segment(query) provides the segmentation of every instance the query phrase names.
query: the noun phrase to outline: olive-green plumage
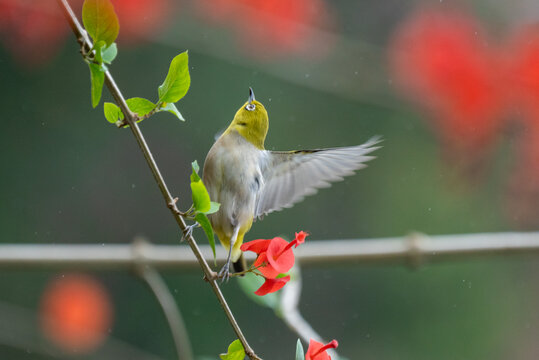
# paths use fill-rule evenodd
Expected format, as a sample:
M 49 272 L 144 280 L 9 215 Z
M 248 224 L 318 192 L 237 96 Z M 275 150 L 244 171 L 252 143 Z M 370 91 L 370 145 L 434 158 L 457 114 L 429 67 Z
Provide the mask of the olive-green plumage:
M 209 217 L 213 228 L 223 246 L 229 251 L 229 258 L 219 275 L 227 278 L 230 261 L 239 262 L 241 255 L 240 246 L 254 219 L 276 210 L 291 206 L 305 197 L 316 192 L 318 188 L 330 186 L 330 182 L 337 181 L 359 169 L 365 167 L 364 163 L 374 157 L 366 155 L 379 147 L 373 146 L 379 142 L 379 138 L 373 138 L 362 145 L 349 147 L 283 152 L 264 150 L 264 144 L 269 124 L 268 114 L 263 105 L 254 99 L 254 94 L 250 88 L 249 100 L 238 110 L 229 126 L 213 145 L 204 162 L 203 181 L 208 190 L 211 199 L 221 204 L 220 210 Z

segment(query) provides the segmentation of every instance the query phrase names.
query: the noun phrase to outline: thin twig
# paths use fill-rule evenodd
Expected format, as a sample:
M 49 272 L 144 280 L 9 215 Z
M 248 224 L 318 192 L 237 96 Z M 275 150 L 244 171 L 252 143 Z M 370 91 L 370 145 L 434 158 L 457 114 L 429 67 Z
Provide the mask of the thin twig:
M 193 360 L 193 355 L 188 333 L 186 329 L 184 321 L 179 308 L 176 303 L 172 294 L 160 274 L 151 266 L 140 264 L 134 268 L 137 274 L 149 287 L 162 309 L 171 331 L 175 345 L 177 354 L 179 360 Z M 136 240 L 136 256 L 143 260 L 143 256 L 140 251 L 147 243 L 143 240 Z
M 137 117 L 129 109 L 124 98 L 109 71 L 105 72 L 105 83 L 122 112 L 147 162 L 167 205 L 183 233 L 185 233 L 187 226 L 178 209 L 176 203 L 171 195 L 151 152 L 139 127 L 136 121 Z M 232 313 L 217 283 L 215 274 L 211 269 L 204 258 L 193 236 L 189 234 L 186 239 L 197 259 L 199 264 L 202 269 L 221 305 L 233 329 L 244 348 L 247 355 L 252 359 L 260 359 L 254 352 L 248 343 Z M 83 49 L 92 47 L 91 42 L 66 0 L 57 0 L 62 9 L 76 37 L 79 41 L 83 40 L 80 47 Z

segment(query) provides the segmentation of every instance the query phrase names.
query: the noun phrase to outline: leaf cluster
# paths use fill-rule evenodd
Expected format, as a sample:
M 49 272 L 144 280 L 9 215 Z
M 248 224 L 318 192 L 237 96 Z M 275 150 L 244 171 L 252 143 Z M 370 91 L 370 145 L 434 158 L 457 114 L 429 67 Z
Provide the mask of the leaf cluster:
M 94 109 L 100 102 L 105 78 L 105 74 L 108 70 L 107 64 L 111 64 L 118 54 L 118 49 L 115 41 L 119 33 L 119 22 L 112 3 L 108 0 L 85 0 L 82 11 L 83 24 L 94 43 L 93 47 L 83 55 L 90 69 L 91 81 L 91 95 L 92 105 Z M 157 112 L 169 112 L 181 120 L 185 120 L 174 103 L 178 101 L 185 96 L 190 86 L 190 76 L 188 66 L 188 53 L 186 51 L 174 57 L 169 67 L 168 73 L 164 81 L 158 88 L 158 99 L 156 103 L 142 97 L 134 97 L 126 100 L 127 106 L 137 117 L 137 122 L 144 120 Z M 104 102 L 104 114 L 106 119 L 120 127 L 126 125 L 122 111 L 115 103 Z

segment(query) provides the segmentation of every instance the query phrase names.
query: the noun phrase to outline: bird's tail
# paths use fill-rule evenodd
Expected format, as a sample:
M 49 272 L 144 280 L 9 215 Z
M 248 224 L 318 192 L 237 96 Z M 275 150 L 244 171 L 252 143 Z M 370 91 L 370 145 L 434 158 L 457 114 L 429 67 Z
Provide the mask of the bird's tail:
M 244 257 L 242 253 L 241 255 L 237 261 L 233 262 L 233 266 L 234 270 L 236 273 L 240 273 L 246 270 L 247 268 L 245 257 Z

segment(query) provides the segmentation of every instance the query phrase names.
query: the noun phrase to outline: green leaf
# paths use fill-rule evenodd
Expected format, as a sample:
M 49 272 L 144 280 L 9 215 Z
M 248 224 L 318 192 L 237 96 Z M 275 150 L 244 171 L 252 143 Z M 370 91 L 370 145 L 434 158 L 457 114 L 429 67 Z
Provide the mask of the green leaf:
M 193 203 L 195 208 L 198 212 L 205 213 L 210 210 L 211 206 L 210 198 L 206 188 L 201 180 L 191 182 L 191 186 Z
M 223 360 L 244 360 L 245 356 L 245 352 L 243 347 L 239 339 L 234 341 L 229 345 L 228 350 L 226 354 L 220 354 L 220 358 Z
M 192 167 L 193 171 L 190 178 L 191 180 L 191 182 L 198 181 L 200 181 L 201 180 L 198 174 L 199 169 L 200 169 L 197 161 L 196 160 L 192 162 Z
M 263 296 L 258 296 L 253 293 L 264 283 L 264 278 L 249 272 L 245 274 L 245 276 L 238 278 L 238 282 L 240 287 L 247 296 L 256 303 L 263 306 L 273 309 L 275 311 L 279 308 L 280 304 L 280 299 L 278 293 L 270 293 Z
M 96 44 L 101 40 L 105 42 L 108 47 L 114 42 L 118 35 L 119 31 L 119 22 L 112 3 L 108 0 L 85 0 L 83 5 L 82 16 L 83 23 L 85 28 Z
M 188 90 L 190 85 L 190 78 L 188 66 L 188 55 L 187 51 L 176 56 L 171 62 L 168 73 L 162 85 L 158 87 L 159 100 L 160 102 L 169 103 L 174 103 L 184 97 Z
M 95 54 L 95 61 L 102 65 L 103 62 L 103 51 L 105 47 L 106 49 L 106 45 L 105 41 L 101 40 L 102 41 L 99 41 L 94 44 Z
M 218 211 L 220 207 L 220 203 L 215 202 L 211 201 L 210 204 L 210 208 L 209 210 L 204 213 L 206 214 L 212 214 Z
M 89 65 L 91 76 L 91 91 L 92 105 L 94 109 L 99 103 L 101 98 L 102 90 L 104 82 L 104 73 L 100 65 L 92 63 L 89 63 Z
M 167 111 L 171 113 L 176 116 L 179 120 L 184 121 L 186 121 L 185 120 L 177 108 L 174 103 L 167 103 L 166 106 L 160 107 L 158 111 L 160 112 L 163 111 Z
M 215 242 L 213 230 L 211 224 L 209 220 L 205 214 L 200 212 L 195 215 L 195 220 L 200 224 L 204 231 L 207 237 L 214 256 L 214 264 L 216 264 L 216 257 Z
M 154 104 L 150 101 L 144 98 L 136 97 L 128 99 L 127 98 L 126 102 L 130 110 L 135 113 L 139 116 L 143 116 L 147 114 L 152 111 L 155 107 L 156 105 Z
M 299 338 L 297 341 L 296 351 L 296 355 L 295 360 L 305 360 L 304 350 L 300 340 Z
M 212 207 L 209 195 L 206 188 L 198 174 L 199 166 L 196 160 L 192 162 L 192 167 L 193 171 L 190 177 L 193 203 L 195 208 L 198 212 L 205 213 L 212 210 Z
M 102 56 L 102 61 L 109 64 L 114 60 L 117 55 L 117 51 L 118 52 L 116 43 L 112 43 L 110 46 L 101 48 Z
M 114 104 L 109 102 L 105 102 L 104 105 L 104 114 L 107 120 L 111 123 L 115 123 L 119 120 L 123 120 L 124 116 L 121 110 L 118 106 Z

